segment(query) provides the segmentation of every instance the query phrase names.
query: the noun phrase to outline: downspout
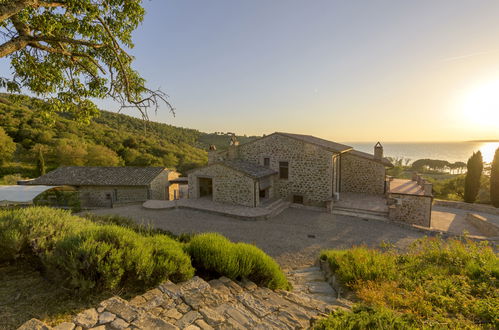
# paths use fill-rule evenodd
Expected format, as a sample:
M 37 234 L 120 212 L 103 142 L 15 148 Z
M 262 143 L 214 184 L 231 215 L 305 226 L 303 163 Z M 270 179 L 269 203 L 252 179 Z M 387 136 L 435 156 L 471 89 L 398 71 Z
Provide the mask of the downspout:
M 254 202 L 254 207 L 257 207 L 257 202 L 256 189 L 256 185 L 257 183 L 255 179 L 254 182 L 254 196 L 253 194 Z

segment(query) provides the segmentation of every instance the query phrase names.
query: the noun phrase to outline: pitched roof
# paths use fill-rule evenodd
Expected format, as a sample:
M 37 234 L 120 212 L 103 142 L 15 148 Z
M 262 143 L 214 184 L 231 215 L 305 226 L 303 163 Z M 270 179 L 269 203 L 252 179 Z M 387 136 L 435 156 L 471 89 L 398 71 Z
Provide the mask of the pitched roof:
M 277 171 L 271 169 L 260 165 L 240 160 L 227 160 L 218 164 L 226 166 L 235 170 L 243 173 L 255 179 L 257 179 L 272 175 L 277 173 Z
M 277 134 L 295 139 L 297 139 L 307 143 L 313 144 L 326 149 L 330 151 L 340 153 L 348 151 L 353 149 L 352 147 L 331 141 L 315 137 L 310 135 L 295 134 L 291 133 L 277 132 L 274 134 Z
M 150 184 L 165 168 L 163 167 L 89 167 L 69 166 L 67 167 L 61 167 L 29 182 L 28 185 L 61 185 L 84 186 L 142 186 Z
M 393 165 L 387 158 L 377 159 L 374 156 L 374 155 L 356 150 L 352 150 L 347 153 L 367 159 L 378 162 L 382 164 L 387 167 L 393 167 Z

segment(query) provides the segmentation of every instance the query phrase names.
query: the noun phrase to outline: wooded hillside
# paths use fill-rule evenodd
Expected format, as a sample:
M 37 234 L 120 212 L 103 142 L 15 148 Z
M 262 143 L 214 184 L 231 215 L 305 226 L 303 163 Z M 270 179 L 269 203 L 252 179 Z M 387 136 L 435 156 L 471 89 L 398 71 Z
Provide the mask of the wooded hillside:
M 25 177 L 34 177 L 39 175 L 36 165 L 42 157 L 48 171 L 63 165 L 96 166 L 163 166 L 177 169 L 184 173 L 192 168 L 204 165 L 207 160 L 206 150 L 209 144 L 216 144 L 218 149 L 223 149 L 229 142 L 230 137 L 226 135 L 201 133 L 197 130 L 177 127 L 161 123 L 148 122 L 125 115 L 104 111 L 88 125 L 82 125 L 63 114 L 52 120 L 44 115 L 42 110 L 43 101 L 25 96 L 16 96 L 0 94 L 0 128 L 15 142 L 16 147 L 11 157 L 6 156 L 0 169 L 0 178 L 5 175 L 18 173 Z M 249 138 L 240 137 L 241 143 Z

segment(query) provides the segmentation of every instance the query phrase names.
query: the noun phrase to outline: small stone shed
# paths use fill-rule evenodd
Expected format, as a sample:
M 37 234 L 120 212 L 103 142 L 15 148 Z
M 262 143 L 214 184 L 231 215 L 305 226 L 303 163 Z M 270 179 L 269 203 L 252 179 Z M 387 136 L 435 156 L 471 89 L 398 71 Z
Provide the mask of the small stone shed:
M 188 177 L 189 185 L 189 198 L 211 197 L 214 202 L 228 203 L 252 207 L 260 206 L 261 202 L 270 199 L 274 197 L 274 192 L 272 188 L 274 177 L 278 172 L 264 166 L 240 160 L 228 160 L 228 161 L 212 164 L 195 170 L 190 172 Z
M 66 186 L 70 186 L 75 188 L 79 194 L 79 198 L 81 207 L 112 207 L 117 204 L 146 201 L 150 199 L 163 200 L 173 199 L 175 195 L 175 190 L 179 186 L 168 182 L 179 177 L 179 173 L 162 167 L 88 167 L 70 166 L 68 167 L 61 167 L 27 183 L 29 185 Z

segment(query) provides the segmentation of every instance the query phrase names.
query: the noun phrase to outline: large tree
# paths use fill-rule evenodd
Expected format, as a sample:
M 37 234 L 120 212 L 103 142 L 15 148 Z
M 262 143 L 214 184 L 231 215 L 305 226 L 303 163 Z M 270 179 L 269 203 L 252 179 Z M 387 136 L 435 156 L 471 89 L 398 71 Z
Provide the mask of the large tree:
M 490 196 L 491 202 L 495 207 L 499 208 L 499 147 L 495 152 L 495 153 L 491 168 L 490 183 Z
M 468 160 L 467 165 L 467 173 L 465 178 L 464 201 L 470 203 L 475 203 L 478 193 L 480 189 L 482 172 L 483 170 L 483 159 L 480 150 L 471 156 Z
M 163 102 L 173 111 L 163 92 L 147 88 L 144 79 L 131 66 L 133 58 L 126 51 L 133 47 L 132 33 L 142 21 L 145 12 L 139 0 L 0 0 L 0 48 L 0 58 L 6 57 L 11 61 L 12 77 L 0 77 L 0 86 L 11 92 L 27 90 L 48 100 L 47 112 L 61 111 L 73 113 L 79 120 L 87 120 L 98 113 L 98 109 L 90 99 L 110 97 L 120 103 L 122 107 L 133 107 L 139 110 L 143 117 L 147 118 L 147 110 L 152 107 L 158 110 L 159 103 Z
M 10 136 L 6 134 L 2 127 L 0 127 L 0 165 L 1 165 L 6 161 L 11 160 L 12 156 L 16 149 L 16 145 L 13 140 Z

